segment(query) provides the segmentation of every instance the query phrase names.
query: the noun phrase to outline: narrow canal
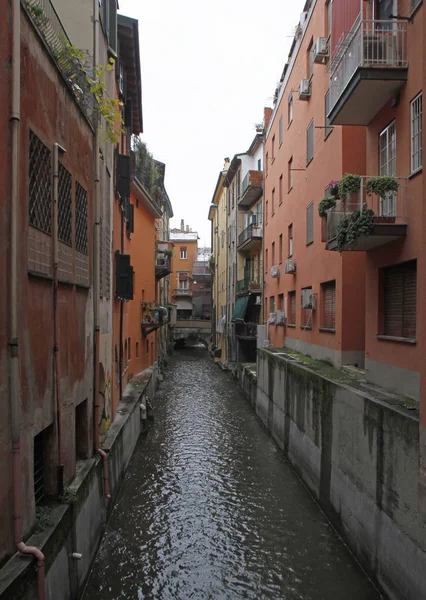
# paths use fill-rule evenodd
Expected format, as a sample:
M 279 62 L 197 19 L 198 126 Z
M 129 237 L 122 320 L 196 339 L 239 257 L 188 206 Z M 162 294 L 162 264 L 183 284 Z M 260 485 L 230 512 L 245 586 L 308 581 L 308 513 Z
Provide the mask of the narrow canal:
M 155 599 L 201 600 L 235 599 L 371 600 L 381 598 L 329 524 L 318 507 L 259 423 L 236 384 L 214 364 L 202 348 L 177 351 L 170 362 L 167 374 L 155 400 L 155 422 L 147 437 L 140 441 L 133 457 L 87 585 L 84 600 Z

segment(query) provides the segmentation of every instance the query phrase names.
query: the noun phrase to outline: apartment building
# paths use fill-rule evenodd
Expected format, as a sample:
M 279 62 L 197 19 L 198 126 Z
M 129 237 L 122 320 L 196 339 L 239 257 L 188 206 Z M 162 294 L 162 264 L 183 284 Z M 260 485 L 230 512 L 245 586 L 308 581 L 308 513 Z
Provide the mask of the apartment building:
M 177 316 L 177 321 L 192 319 L 193 315 L 193 265 L 197 262 L 198 250 L 198 234 L 190 229 L 189 225 L 185 226 L 184 219 L 181 219 L 181 229 L 172 229 L 170 233 L 170 240 L 174 245 L 173 268 L 171 275 L 171 280 L 172 292 L 171 290 L 172 303 L 176 306 Z
M 338 367 L 345 364 L 364 366 L 365 354 L 365 255 L 361 253 L 330 253 L 324 246 L 324 232 L 318 210 L 333 181 L 339 180 L 344 173 L 365 172 L 365 128 L 330 126 L 328 115 L 330 100 L 330 76 L 326 57 L 321 43 L 325 39 L 325 49 L 331 34 L 331 4 L 318 1 L 306 3 L 276 94 L 276 101 L 271 119 L 266 131 L 264 179 L 264 316 L 269 342 L 277 347 L 287 347 L 329 362 Z

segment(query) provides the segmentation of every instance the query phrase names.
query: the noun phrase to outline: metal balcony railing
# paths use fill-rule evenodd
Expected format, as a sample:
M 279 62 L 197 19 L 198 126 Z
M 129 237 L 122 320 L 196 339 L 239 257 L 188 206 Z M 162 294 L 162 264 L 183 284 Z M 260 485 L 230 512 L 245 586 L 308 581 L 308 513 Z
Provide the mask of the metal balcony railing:
M 259 326 L 255 323 L 248 322 L 250 323 L 236 323 L 235 328 L 235 332 L 237 337 L 241 337 L 245 338 L 256 339 L 257 337 L 257 328 Z
M 388 20 L 362 20 L 353 31 L 349 32 L 337 48 L 330 67 L 330 112 L 333 108 L 358 68 L 404 68 L 408 67 L 407 46 L 407 22 L 399 22 Z
M 262 288 L 261 281 L 260 277 L 252 278 L 246 277 L 243 279 L 237 281 L 236 288 L 236 294 L 243 293 L 253 290 L 261 290 Z
M 365 182 L 372 176 L 361 176 L 361 190 L 344 201 L 338 201 L 335 207 L 327 211 L 326 225 L 327 229 L 326 233 L 327 241 L 329 242 L 335 239 L 337 234 L 338 228 L 341 222 L 352 215 L 356 211 L 369 209 L 374 211 L 374 215 L 373 219 L 375 224 L 393 224 L 402 225 L 407 223 L 407 208 L 406 204 L 407 196 L 407 178 L 397 177 L 399 185 L 397 193 L 389 193 L 382 197 L 376 194 L 368 195 L 365 189 Z
M 188 296 L 192 296 L 193 295 L 193 291 L 192 288 L 178 288 L 180 289 L 176 289 L 173 291 L 173 295 L 176 297 Z
M 258 238 L 262 238 L 263 234 L 262 227 L 258 225 L 256 225 L 250 224 L 238 237 L 238 246 L 242 244 L 248 240 L 255 237 Z
M 86 71 L 86 67 L 78 57 L 53 5 L 50 0 L 21 0 L 21 4 L 26 11 L 37 30 L 44 41 L 64 78 L 66 83 L 72 92 L 78 105 L 79 105 L 89 122 L 94 126 L 98 118 L 97 103 L 95 97 L 91 91 Z

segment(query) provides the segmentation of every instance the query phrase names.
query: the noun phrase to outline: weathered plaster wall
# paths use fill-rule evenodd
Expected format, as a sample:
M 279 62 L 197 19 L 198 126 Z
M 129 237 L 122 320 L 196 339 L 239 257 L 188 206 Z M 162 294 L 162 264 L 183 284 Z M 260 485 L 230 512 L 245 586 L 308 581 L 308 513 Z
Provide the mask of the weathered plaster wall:
M 322 367 L 314 361 L 304 364 L 262 349 L 258 353 L 257 380 L 252 368 L 246 367 L 240 381 L 261 421 L 294 466 L 363 565 L 392 600 L 417 600 L 426 597 L 426 526 L 418 510 L 417 501 L 419 436 L 417 413 L 409 411 L 393 399 L 377 392 L 373 395 L 368 387 L 327 366 Z

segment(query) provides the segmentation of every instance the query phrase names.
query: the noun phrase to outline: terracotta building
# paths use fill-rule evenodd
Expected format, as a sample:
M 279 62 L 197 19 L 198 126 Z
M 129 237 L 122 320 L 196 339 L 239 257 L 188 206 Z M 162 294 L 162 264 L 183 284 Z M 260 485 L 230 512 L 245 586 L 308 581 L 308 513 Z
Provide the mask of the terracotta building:
M 170 240 L 174 245 L 173 263 L 171 277 L 171 290 L 172 302 L 176 305 L 177 313 L 177 320 L 191 319 L 193 315 L 193 264 L 196 262 L 198 254 L 198 236 L 197 232 L 193 232 L 188 225 L 186 227 L 182 219 L 180 229 L 172 229 L 170 233 Z

